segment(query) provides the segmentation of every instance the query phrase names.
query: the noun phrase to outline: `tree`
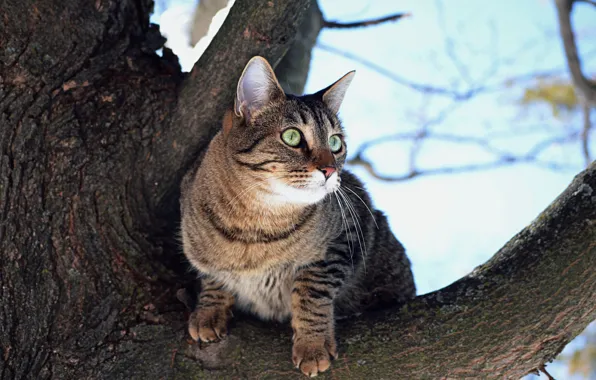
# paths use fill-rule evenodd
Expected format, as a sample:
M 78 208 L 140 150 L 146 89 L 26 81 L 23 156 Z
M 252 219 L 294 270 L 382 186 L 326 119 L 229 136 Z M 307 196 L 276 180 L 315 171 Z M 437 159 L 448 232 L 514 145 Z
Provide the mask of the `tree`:
M 217 37 L 188 76 L 183 75 L 167 48 L 162 59 L 153 53 L 164 43 L 157 30 L 148 23 L 152 1 L 0 0 L 0 196 L 0 368 L 3 378 L 107 378 L 274 377 L 296 374 L 289 363 L 290 339 L 286 326 L 269 326 L 246 318 L 238 320 L 226 342 L 202 347 L 187 341 L 185 312 L 175 296 L 177 289 L 193 280 L 181 255 L 177 241 L 178 183 L 217 130 L 224 110 L 231 105 L 236 81 L 246 61 L 258 53 L 277 65 L 293 42 L 310 0 L 286 1 L 238 0 Z M 382 378 L 453 377 L 516 377 L 540 368 L 596 317 L 596 222 L 596 164 L 591 164 L 547 210 L 476 271 L 450 286 L 402 306 L 340 323 L 338 333 L 343 353 L 330 375 L 358 378 L 364 373 Z

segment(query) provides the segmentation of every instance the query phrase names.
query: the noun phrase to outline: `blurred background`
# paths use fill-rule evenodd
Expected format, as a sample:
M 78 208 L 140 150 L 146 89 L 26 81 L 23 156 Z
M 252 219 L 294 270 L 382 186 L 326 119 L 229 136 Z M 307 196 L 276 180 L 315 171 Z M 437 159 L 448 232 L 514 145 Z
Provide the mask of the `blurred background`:
M 317 9 L 310 27 L 313 47 L 304 64 L 296 60 L 307 77 L 306 85 L 282 83 L 292 93 L 319 91 L 353 68 L 357 73 L 340 112 L 348 136 L 349 168 L 365 182 L 376 206 L 387 214 L 393 230 L 408 250 L 420 295 L 444 287 L 482 264 L 554 200 L 578 172 L 596 157 L 596 131 L 591 131 L 596 112 L 573 86 L 564 52 L 555 0 L 512 0 L 490 1 L 468 0 L 435 1 L 405 0 L 313 0 Z M 168 39 L 166 46 L 178 56 L 184 71 L 190 71 L 226 17 L 233 0 L 156 0 L 152 22 L 160 25 L 162 34 Z M 570 344 L 547 370 L 555 379 L 596 379 L 596 323 L 592 324 Z M 584 77 L 596 78 L 596 1 L 585 0 L 576 4 L 570 18 Z M 528 375 L 528 379 L 548 379 L 546 374 Z M 382 22 L 361 22 L 388 18 Z

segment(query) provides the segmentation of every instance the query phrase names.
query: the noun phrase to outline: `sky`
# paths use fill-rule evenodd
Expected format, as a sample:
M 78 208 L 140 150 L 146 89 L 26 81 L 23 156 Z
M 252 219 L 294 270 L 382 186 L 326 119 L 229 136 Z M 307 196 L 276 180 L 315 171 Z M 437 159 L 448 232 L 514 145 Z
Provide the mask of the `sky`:
M 567 77 L 553 2 L 544 0 L 505 0 L 497 1 L 461 0 L 442 1 L 400 0 L 319 0 L 326 20 L 350 21 L 379 17 L 398 12 L 410 12 L 412 17 L 379 26 L 349 30 L 323 30 L 314 51 L 305 92 L 314 92 L 332 83 L 351 69 L 357 72 L 342 106 L 340 116 L 347 133 L 348 150 L 354 153 L 363 142 L 393 134 L 417 132 L 426 123 L 430 132 L 492 139 L 499 149 L 520 154 L 549 136 L 561 136 L 579 127 L 577 115 L 554 118 L 549 107 L 519 107 L 522 87 L 510 79 L 538 72 L 554 72 Z M 381 182 L 359 167 L 349 168 L 365 182 L 376 207 L 386 213 L 393 231 L 406 248 L 411 260 L 419 294 L 439 289 L 462 277 L 487 260 L 512 237 L 527 225 L 564 190 L 583 165 L 578 143 L 553 145 L 541 155 L 541 159 L 565 164 L 565 169 L 556 171 L 529 164 L 471 173 L 425 176 L 402 182 Z M 159 23 L 170 47 L 179 55 L 184 70 L 190 70 L 225 17 L 225 11 L 217 15 L 209 35 L 193 49 L 188 46 L 188 29 L 196 1 L 185 0 L 158 0 L 152 22 Z M 489 162 L 495 157 L 477 146 L 429 140 L 421 145 L 416 164 L 421 169 Z M 596 8 L 579 3 L 572 17 L 586 72 L 596 73 Z M 388 140 L 365 153 L 383 175 L 406 174 L 411 142 Z M 409 82 L 435 86 L 462 93 L 472 88 L 489 87 L 497 90 L 483 91 L 465 101 L 455 101 L 450 97 L 423 94 L 388 78 L 365 64 L 330 51 L 329 47 L 360 57 Z M 547 368 L 555 377 L 571 379 L 563 365 L 553 364 Z M 567 352 L 583 343 L 579 338 L 566 348 Z M 596 136 L 593 132 L 591 142 L 596 148 Z

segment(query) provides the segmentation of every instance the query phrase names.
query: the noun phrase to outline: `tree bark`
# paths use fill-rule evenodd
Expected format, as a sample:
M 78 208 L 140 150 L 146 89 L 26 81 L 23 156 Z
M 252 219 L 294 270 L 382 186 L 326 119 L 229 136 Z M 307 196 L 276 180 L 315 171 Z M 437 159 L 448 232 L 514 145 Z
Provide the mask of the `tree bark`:
M 186 339 L 186 310 L 176 299 L 176 290 L 193 280 L 176 241 L 178 219 L 177 190 L 180 177 L 194 163 L 218 128 L 223 110 L 231 105 L 236 81 L 246 61 L 257 53 L 278 64 L 291 45 L 310 1 L 237 0 L 225 24 L 189 76 L 184 77 L 167 51 L 162 59 L 153 53 L 163 42 L 156 29 L 148 26 L 151 0 L 84 1 L 74 0 L 0 0 L 0 241 L 0 378 L 5 379 L 80 379 L 239 378 L 299 376 L 290 365 L 291 342 L 287 326 L 269 325 L 245 317 L 235 320 L 230 338 L 221 343 L 200 347 Z M 343 378 L 430 378 L 522 376 L 552 358 L 596 316 L 596 165 L 592 163 L 538 219 L 509 242 L 493 259 L 453 285 L 397 308 L 339 323 L 340 357 L 330 374 Z

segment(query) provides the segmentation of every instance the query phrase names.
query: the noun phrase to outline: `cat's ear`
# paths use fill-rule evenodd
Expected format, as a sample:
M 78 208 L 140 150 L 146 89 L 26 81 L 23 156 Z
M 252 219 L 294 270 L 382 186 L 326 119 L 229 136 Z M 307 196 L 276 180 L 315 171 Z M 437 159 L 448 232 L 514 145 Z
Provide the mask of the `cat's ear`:
M 334 113 L 338 113 L 346 92 L 355 74 L 355 71 L 350 71 L 334 83 L 328 87 L 318 92 L 322 99 L 329 109 L 331 109 Z
M 276 78 L 272 68 L 266 60 L 259 56 L 254 56 L 247 64 L 238 82 L 234 109 L 236 116 L 243 116 L 246 120 L 250 120 L 258 111 L 268 104 L 277 100 L 283 99 L 284 93 Z

